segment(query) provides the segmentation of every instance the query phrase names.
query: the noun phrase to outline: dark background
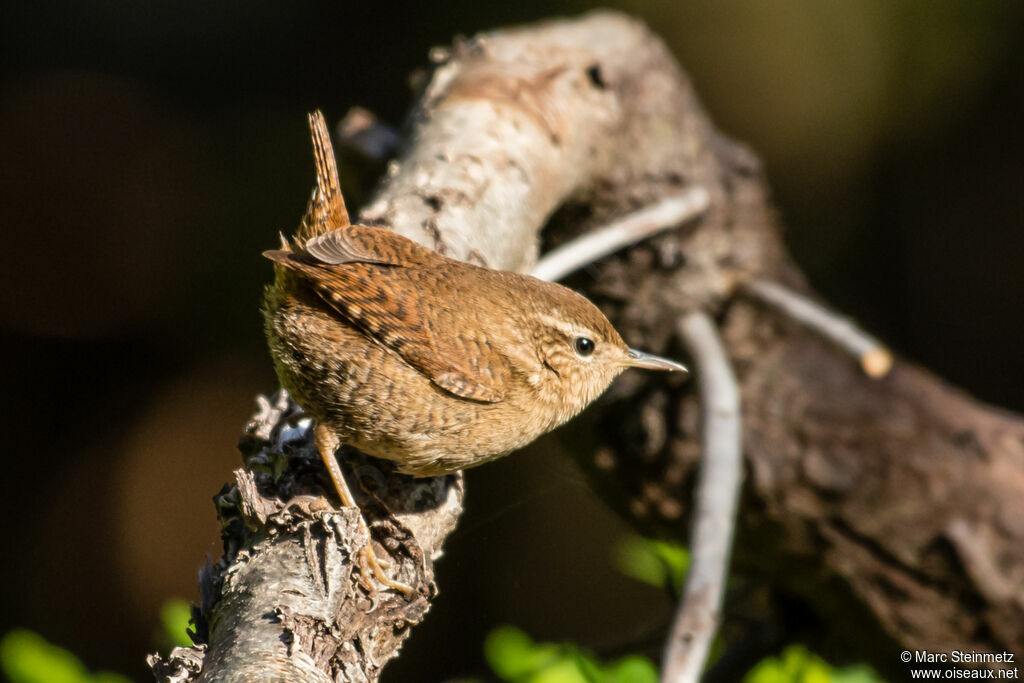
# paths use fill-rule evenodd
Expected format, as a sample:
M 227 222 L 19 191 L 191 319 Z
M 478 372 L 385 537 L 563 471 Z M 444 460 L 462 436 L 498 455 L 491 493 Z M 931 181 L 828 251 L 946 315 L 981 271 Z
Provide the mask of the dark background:
M 153 648 L 159 605 L 169 597 L 196 598 L 196 570 L 205 555 L 219 556 L 218 528 L 210 498 L 240 462 L 233 447 L 258 393 L 275 389 L 256 307 L 271 270 L 259 253 L 298 222 L 314 178 L 304 113 L 319 106 L 335 122 L 354 104 L 399 124 L 410 103 L 409 75 L 426 62 L 427 50 L 460 34 L 589 9 L 585 2 L 403 3 L 40 0 L 5 4 L 0 12 L 0 216 L 4 256 L 0 271 L 0 336 L 5 513 L 0 631 L 25 626 L 80 654 L 91 667 L 117 670 L 144 681 L 143 655 Z M 720 128 L 752 146 L 764 159 L 793 253 L 820 292 L 905 354 L 990 402 L 1024 411 L 1024 147 L 1021 139 L 1024 5 L 1018 2 L 820 2 L 812 0 L 661 2 L 634 0 L 615 5 L 645 18 L 673 48 Z M 387 680 L 434 680 L 482 671 L 481 640 L 489 627 L 512 622 L 542 639 L 573 640 L 604 654 L 657 649 L 672 604 L 662 594 L 615 572 L 611 542 L 626 532 L 549 439 L 521 454 L 468 474 L 468 509 L 439 566 L 441 595 Z

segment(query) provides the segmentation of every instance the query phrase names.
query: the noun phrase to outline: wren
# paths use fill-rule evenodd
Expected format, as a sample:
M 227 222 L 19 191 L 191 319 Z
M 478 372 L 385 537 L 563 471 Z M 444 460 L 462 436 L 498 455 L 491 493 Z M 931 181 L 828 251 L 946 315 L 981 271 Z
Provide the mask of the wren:
M 278 379 L 315 422 L 315 441 L 344 505 L 354 505 L 334 453 L 344 443 L 376 457 L 394 461 L 399 472 L 419 477 L 442 475 L 478 465 L 515 451 L 573 417 L 602 393 L 617 375 L 629 367 L 686 371 L 683 365 L 628 348 L 609 321 L 594 304 L 570 289 L 521 274 L 483 268 L 446 257 L 384 228 L 351 224 L 340 191 L 334 153 L 322 114 L 309 115 L 318 182 L 294 241 L 282 240 L 281 248 L 263 254 L 275 263 L 275 281 L 266 289 L 263 311 L 266 334 Z M 405 591 L 408 587 L 382 577 L 371 548 L 367 561 L 382 582 Z

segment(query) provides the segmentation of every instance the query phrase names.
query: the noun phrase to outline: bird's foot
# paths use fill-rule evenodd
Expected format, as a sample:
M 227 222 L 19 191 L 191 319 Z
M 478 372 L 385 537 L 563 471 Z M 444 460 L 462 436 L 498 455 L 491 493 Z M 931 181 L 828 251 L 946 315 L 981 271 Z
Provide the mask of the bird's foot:
M 339 464 L 334 454 L 339 444 L 336 436 L 327 428 L 319 424 L 314 429 L 314 435 L 317 447 L 344 506 L 353 507 L 358 511 L 361 529 L 366 531 L 368 542 L 357 551 L 357 563 L 360 569 L 360 583 L 372 596 L 376 595 L 377 589 L 368 578 L 371 573 L 378 582 L 405 595 L 413 594 L 416 590 L 408 585 L 390 578 L 385 574 L 384 569 L 390 566 L 390 562 L 377 557 L 373 547 L 372 535 L 360 508 L 355 501 L 345 480 Z
M 359 557 L 362 576 L 366 578 L 368 568 L 378 582 L 390 588 L 401 592 L 405 595 L 415 594 L 415 588 L 391 578 L 384 572 L 385 568 L 390 567 L 390 562 L 377 557 L 371 542 L 360 550 Z M 376 592 L 376 586 L 362 584 L 373 596 Z

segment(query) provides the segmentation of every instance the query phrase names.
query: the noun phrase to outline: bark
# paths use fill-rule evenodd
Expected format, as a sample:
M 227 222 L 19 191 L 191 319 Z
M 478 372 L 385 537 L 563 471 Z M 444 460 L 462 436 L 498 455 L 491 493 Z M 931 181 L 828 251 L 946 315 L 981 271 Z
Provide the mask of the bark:
M 235 485 L 227 485 L 214 499 L 223 528 L 225 554 L 215 566 L 208 563 L 199 576 L 203 604 L 194 613 L 200 647 L 176 649 L 166 661 L 152 655 L 150 663 L 158 680 L 199 681 L 373 681 L 407 635 L 410 625 L 420 622 L 436 592 L 432 570 L 444 538 L 454 529 L 462 506 L 462 475 L 417 480 L 388 471 L 388 466 L 352 450 L 343 457 L 349 470 L 355 472 L 360 485 L 353 487 L 364 515 L 395 565 L 388 571 L 419 589 L 413 597 L 369 589 L 351 560 L 367 542 L 366 528 L 359 523 L 359 512 L 351 508 L 335 508 L 325 496 L 333 494 L 314 445 L 308 421 L 283 390 L 272 398 L 259 397 L 259 406 L 239 444 L 245 466 L 235 472 Z
M 974 401 L 902 360 L 881 382 L 866 378 L 847 355 L 737 295 L 737 285 L 755 274 L 805 289 L 799 272 L 785 252 L 755 156 L 715 131 L 667 49 L 644 25 L 620 14 L 600 13 L 487 34 L 435 54 L 436 68 L 414 113 L 407 146 L 359 217 L 363 223 L 382 224 L 448 255 L 498 268 L 526 271 L 536 259 L 541 226 L 551 223 L 550 241 L 562 241 L 594 224 L 698 184 L 709 190 L 713 206 L 696 225 L 687 225 L 600 264 L 595 282 L 581 282 L 633 345 L 670 355 L 678 351 L 677 322 L 684 313 L 700 308 L 718 318 L 741 388 L 748 486 L 736 553 L 738 566 L 758 581 L 806 598 L 827 620 L 854 625 L 859 643 L 885 665 L 899 653 L 892 649 L 1024 651 L 1024 420 Z M 159 680 L 256 680 L 273 675 L 276 680 L 373 680 L 425 612 L 434 593 L 432 564 L 460 512 L 461 477 L 413 481 L 353 453 L 361 480 L 385 503 L 363 506 L 378 538 L 399 565 L 388 571 L 419 590 L 411 601 L 393 592 L 379 593 L 375 608 L 352 568 L 351 553 L 362 542 L 354 516 L 318 498 L 326 485 L 304 429 L 283 396 L 259 412 L 242 443 L 248 466 L 217 500 L 225 528 L 225 556 L 206 572 L 198 637 L 208 645 L 153 662 Z M 688 386 L 631 372 L 584 421 L 605 430 L 599 443 L 580 428 L 572 433 L 580 459 L 623 512 L 681 539 L 696 451 L 696 407 Z

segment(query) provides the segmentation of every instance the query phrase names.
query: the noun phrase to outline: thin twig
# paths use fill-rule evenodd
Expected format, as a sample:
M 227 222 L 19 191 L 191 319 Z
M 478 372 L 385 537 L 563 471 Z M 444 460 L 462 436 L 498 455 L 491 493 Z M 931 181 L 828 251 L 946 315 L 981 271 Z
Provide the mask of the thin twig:
M 739 389 L 732 369 L 712 320 L 705 313 L 698 311 L 683 316 L 678 329 L 696 367 L 702 408 L 702 456 L 696 491 L 696 506 L 690 544 L 691 563 L 663 659 L 662 681 L 666 683 L 687 683 L 698 681 L 704 667 L 714 635 L 717 631 L 727 576 L 741 481 L 741 433 Z
M 531 274 L 539 279 L 556 282 L 578 269 L 596 261 L 627 246 L 692 219 L 705 212 L 710 204 L 710 196 L 706 188 L 697 186 L 625 216 L 605 226 L 589 232 L 546 254 L 536 263 Z
M 809 299 L 805 296 L 771 281 L 755 279 L 745 284 L 745 290 L 754 297 L 820 334 L 857 357 L 864 372 L 871 378 L 883 378 L 893 366 L 893 355 L 882 343 L 862 330 L 850 319 L 836 313 Z

